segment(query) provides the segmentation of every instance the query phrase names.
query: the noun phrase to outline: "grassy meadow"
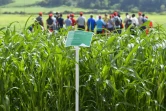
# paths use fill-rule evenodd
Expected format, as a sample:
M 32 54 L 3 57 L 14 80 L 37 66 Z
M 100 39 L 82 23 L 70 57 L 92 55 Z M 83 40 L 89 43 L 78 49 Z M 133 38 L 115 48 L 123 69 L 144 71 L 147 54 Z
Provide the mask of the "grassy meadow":
M 16 12 L 20 12 L 31 13 L 33 15 L 29 21 L 28 20 L 28 24 L 34 23 L 33 22 L 34 18 L 38 16 L 39 15 L 34 15 L 37 14 L 39 12 L 43 12 L 47 13 L 51 11 L 60 12 L 68 11 L 75 12 L 83 11 L 84 12 L 93 11 L 89 9 L 85 9 L 73 7 L 66 6 L 54 7 L 47 8 L 49 7 L 44 7 L 36 6 L 35 3 L 38 2 L 43 1 L 41 0 L 29 0 L 31 1 L 23 0 L 15 0 L 11 3 L 3 6 L 0 6 L 0 20 L 1 22 L 0 27 L 2 27 L 6 26 L 12 22 L 14 21 L 18 21 L 20 23 L 16 24 L 16 27 L 21 28 L 23 27 L 26 21 L 30 15 L 24 14 L 26 15 L 17 15 L 7 14 L 3 14 L 1 13 L 8 12 L 12 12 L 12 13 Z M 155 25 L 156 24 L 163 24 L 165 28 L 166 26 L 166 20 L 165 22 L 166 16 L 164 15 L 160 15 L 155 13 L 151 14 L 147 14 L 149 13 L 145 14 L 149 17 L 149 19 L 153 21 Z M 108 10 L 99 10 L 99 12 L 108 12 Z M 122 18 L 124 19 L 125 15 L 126 14 L 121 14 Z M 44 15 L 44 20 L 48 19 L 47 18 L 47 15 Z M 89 16 L 89 15 L 85 15 L 85 16 L 88 20 Z M 79 15 L 75 15 L 76 19 Z M 66 18 L 66 15 L 62 16 L 65 18 Z M 94 15 L 95 19 L 97 15 Z
M 25 23 L 30 16 L 31 16 L 30 20 L 28 21 L 28 25 L 32 24 L 34 21 L 34 19 L 39 15 L 35 14 L 32 14 L 32 16 L 30 15 L 24 14 L 26 15 L 20 15 L 14 14 L 16 15 L 8 14 L 1 14 L 0 16 L 0 20 L 1 22 L 0 27 L 4 27 L 10 24 L 10 23 L 14 21 L 16 21 L 20 22 L 14 25 L 18 28 L 16 29 L 20 29 L 24 27 Z M 165 19 L 166 21 L 166 16 L 164 15 L 155 15 L 145 14 L 147 15 L 149 19 L 153 21 L 154 25 L 158 24 L 162 24 L 165 28 L 166 27 L 166 23 Z M 44 21 L 45 22 L 48 17 L 48 15 L 44 15 L 43 17 Z M 90 15 L 88 14 L 87 14 L 83 16 L 87 17 L 85 18 L 88 19 Z M 65 20 L 67 15 L 65 14 L 64 14 L 63 17 Z M 75 18 L 75 19 L 80 15 L 78 15 L 76 13 Z M 123 13 L 122 16 L 123 20 L 125 17 L 125 16 Z M 95 19 L 97 15 L 94 15 L 94 17 Z M 105 16 L 103 15 L 102 15 L 103 17 Z
M 20 23 L 15 25 L 17 26 L 15 27 L 21 28 L 23 27 L 26 21 L 30 15 L 24 14 L 26 15 L 17 15 L 7 14 L 3 14 L 1 13 L 8 12 L 12 12 L 12 13 L 16 12 L 20 12 L 31 13 L 33 15 L 29 21 L 28 20 L 28 24 L 34 23 L 33 22 L 34 18 L 38 16 L 39 15 L 34 15 L 37 14 L 39 12 L 43 12 L 47 13 L 51 11 L 60 12 L 68 11 L 75 12 L 83 11 L 84 12 L 93 11 L 89 9 L 85 9 L 73 7 L 66 6 L 54 7 L 47 8 L 49 7 L 44 7 L 36 6 L 35 3 L 38 2 L 43 1 L 41 0 L 29 0 L 31 1 L 23 0 L 15 0 L 11 3 L 3 6 L 0 6 L 0 20 L 1 22 L 0 27 L 2 27 L 6 26 L 12 22 L 14 21 L 18 21 Z M 164 15 L 160 15 L 155 13 L 151 14 L 147 14 L 149 13 L 145 14 L 149 17 L 149 19 L 153 21 L 155 25 L 156 24 L 163 24 L 165 28 L 166 26 L 166 20 L 165 22 L 166 16 Z M 108 10 L 99 10 L 99 12 L 108 12 Z M 47 18 L 47 15 L 44 15 L 44 20 L 48 19 Z M 123 14 L 121 15 L 123 19 L 125 18 L 125 14 Z M 89 15 L 85 15 L 85 16 L 88 20 L 89 16 Z M 75 15 L 75 19 L 76 18 L 80 15 Z M 62 16 L 65 18 L 66 18 L 66 15 Z M 94 15 L 94 17 L 95 19 L 97 15 Z M 30 6 L 31 5 L 33 6 Z

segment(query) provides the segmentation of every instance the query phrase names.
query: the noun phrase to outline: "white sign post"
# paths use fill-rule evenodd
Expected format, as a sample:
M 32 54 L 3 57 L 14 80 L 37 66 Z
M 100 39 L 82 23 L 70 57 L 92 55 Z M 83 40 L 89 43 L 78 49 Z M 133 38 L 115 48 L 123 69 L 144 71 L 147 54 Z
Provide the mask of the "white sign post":
M 76 107 L 75 105 L 75 111 L 79 111 L 79 47 L 77 46 L 75 46 L 76 54 L 76 75 L 75 84 L 76 88 L 75 99 L 76 105 L 75 103 Z
M 76 66 L 75 72 L 76 70 L 75 75 L 75 88 L 76 86 L 75 91 L 76 89 L 75 94 L 75 111 L 79 111 L 79 46 L 86 47 L 90 47 L 90 46 L 92 39 L 93 34 L 92 32 L 78 31 L 69 31 L 69 33 L 68 33 L 65 46 L 67 47 L 72 46 L 74 46 L 76 51 L 76 63 L 75 68 Z

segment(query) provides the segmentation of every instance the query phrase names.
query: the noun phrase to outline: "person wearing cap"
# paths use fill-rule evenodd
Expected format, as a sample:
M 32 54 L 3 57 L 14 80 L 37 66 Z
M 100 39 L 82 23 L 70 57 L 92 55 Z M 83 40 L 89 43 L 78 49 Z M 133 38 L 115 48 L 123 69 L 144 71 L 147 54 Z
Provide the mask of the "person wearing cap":
M 114 20 L 113 18 L 114 23 L 114 27 L 115 31 L 113 32 L 118 33 L 120 34 L 121 32 L 121 28 L 120 30 L 122 21 L 118 15 L 118 13 L 116 12 L 114 12 Z
M 78 26 L 78 30 L 85 30 L 85 26 L 86 22 L 84 21 L 86 21 L 84 15 L 83 17 L 83 13 L 81 11 L 80 13 L 80 17 L 78 17 L 77 21 L 76 21 Z
M 74 17 L 74 14 L 72 12 L 71 17 L 72 18 L 70 18 L 72 22 L 72 29 L 75 29 L 76 21 Z
M 53 14 L 51 13 L 50 12 L 48 19 L 46 21 L 47 25 L 47 29 L 52 32 L 53 30 L 53 28 L 54 22 L 52 18 Z
M 39 12 L 39 15 L 36 19 L 37 22 L 43 27 L 44 27 L 44 24 L 42 16 L 44 14 L 41 12 Z
M 100 18 L 96 21 L 97 33 L 98 34 L 102 34 L 103 26 L 105 26 L 106 25 L 102 19 L 101 20 L 101 16 L 98 17 Z
M 94 32 L 94 30 L 96 23 L 93 17 L 93 15 L 90 15 L 90 17 L 87 22 L 87 30 L 90 31 Z
M 56 30 L 57 20 L 56 21 L 56 16 L 54 16 L 55 12 L 50 12 L 52 13 L 53 25 L 53 30 Z
M 67 19 L 65 21 L 65 25 L 67 29 L 68 27 L 72 26 L 72 22 L 69 15 L 67 15 Z
M 63 28 L 64 20 L 62 17 L 62 16 L 61 12 L 57 21 L 59 31 L 61 28 Z
M 143 23 L 142 20 L 143 16 L 142 18 L 142 12 L 138 12 L 138 22 L 140 27 Z

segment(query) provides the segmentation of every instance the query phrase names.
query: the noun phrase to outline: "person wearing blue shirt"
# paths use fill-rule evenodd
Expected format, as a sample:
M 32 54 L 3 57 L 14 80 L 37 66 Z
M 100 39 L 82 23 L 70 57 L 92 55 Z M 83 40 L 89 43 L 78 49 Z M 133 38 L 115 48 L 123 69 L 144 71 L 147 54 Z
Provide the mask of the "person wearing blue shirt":
M 94 19 L 93 20 L 93 15 L 91 15 L 87 22 L 88 31 L 90 31 L 94 32 L 94 30 L 96 23 Z
M 105 24 L 103 20 L 101 20 L 101 16 L 99 16 L 99 18 L 96 22 L 97 30 L 97 34 L 101 34 L 102 33 L 102 29 L 104 25 L 105 27 Z

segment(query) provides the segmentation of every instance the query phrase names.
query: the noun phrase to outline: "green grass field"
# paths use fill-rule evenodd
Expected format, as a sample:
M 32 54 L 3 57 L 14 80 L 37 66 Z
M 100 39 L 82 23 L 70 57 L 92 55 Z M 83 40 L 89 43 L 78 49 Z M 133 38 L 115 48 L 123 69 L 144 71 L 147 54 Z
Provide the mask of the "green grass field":
M 16 24 L 17 28 L 21 28 L 20 29 L 24 27 L 25 23 L 30 16 L 31 15 L 15 15 L 1 14 L 0 17 L 1 15 L 0 20 L 1 22 L 0 27 L 3 27 L 8 25 L 12 22 L 14 21 L 18 21 L 20 23 Z M 162 15 L 148 15 L 148 14 L 146 15 L 150 18 L 149 19 L 153 21 L 154 25 L 157 24 L 163 24 L 165 28 L 166 26 L 166 20 L 165 22 L 166 16 Z M 34 19 L 39 15 L 33 15 L 28 22 L 28 25 L 32 24 L 34 21 Z M 47 15 L 45 15 L 43 17 L 45 22 L 46 18 L 47 20 Z M 86 19 L 90 18 L 89 17 L 88 13 L 86 16 L 85 14 Z M 66 18 L 66 14 L 62 17 L 64 17 L 65 20 Z M 75 15 L 75 19 L 76 18 L 80 15 Z M 123 20 L 124 19 L 124 15 L 122 15 Z M 93 16 L 96 18 L 97 15 Z
M 0 13 L 9 12 L 21 12 L 32 13 L 33 15 L 28 22 L 28 24 L 30 24 L 34 22 L 34 18 L 38 16 L 38 15 L 34 13 L 42 12 L 49 13 L 47 12 L 54 11 L 59 12 L 63 12 L 67 10 L 68 11 L 77 12 L 81 11 L 86 12 L 90 11 L 89 9 L 85 9 L 73 7 L 66 6 L 56 7 L 49 8 L 37 6 L 29 7 L 26 6 L 28 5 L 32 5 L 38 2 L 43 0 L 32 0 L 28 1 L 24 0 L 14 0 L 13 3 L 8 4 L 3 6 L 0 6 Z M 12 22 L 14 21 L 18 21 L 19 23 L 15 25 L 19 28 L 22 28 L 25 24 L 26 21 L 30 15 L 24 14 L 26 15 L 15 15 L 9 14 L 11 15 L 5 14 L 1 14 L 0 20 L 1 22 L 0 27 L 2 27 L 6 26 Z M 153 24 L 163 24 L 165 28 L 166 26 L 166 20 L 165 22 L 166 16 L 164 15 L 150 14 L 146 14 L 149 18 L 151 20 L 155 23 Z M 108 10 L 99 10 L 102 12 L 108 12 Z M 44 15 L 44 22 L 47 18 L 47 15 Z M 89 17 L 89 15 L 85 15 L 86 19 L 90 18 Z M 122 17 L 124 20 L 125 15 L 123 13 Z M 75 19 L 76 18 L 80 15 L 75 15 Z M 62 16 L 65 18 L 66 18 L 66 15 Z M 95 19 L 97 15 L 94 15 Z

